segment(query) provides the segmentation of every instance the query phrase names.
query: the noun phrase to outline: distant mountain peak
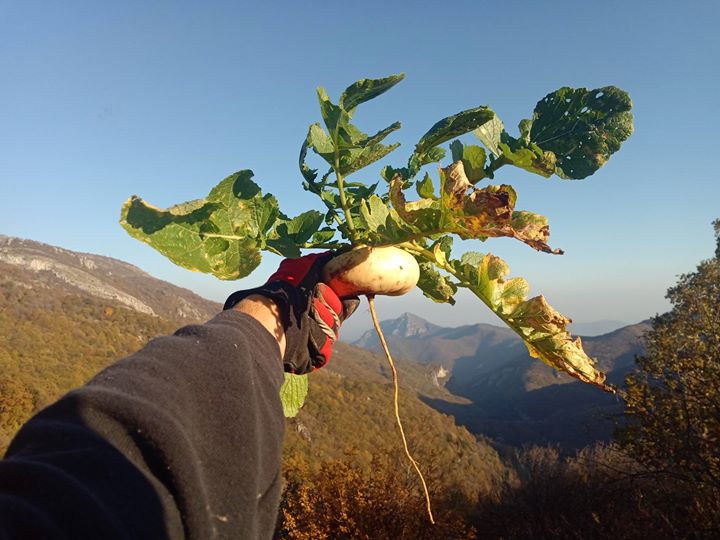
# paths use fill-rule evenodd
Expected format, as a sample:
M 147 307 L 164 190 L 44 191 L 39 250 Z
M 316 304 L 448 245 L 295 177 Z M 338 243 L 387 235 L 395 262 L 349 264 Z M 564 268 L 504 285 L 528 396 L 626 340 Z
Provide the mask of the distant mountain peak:
M 394 319 L 390 319 L 381 321 L 380 325 L 383 332 L 388 339 L 409 339 L 421 337 L 443 328 L 428 321 L 412 313 L 406 312 Z M 376 333 L 374 329 L 370 329 L 360 336 L 353 344 L 360 347 L 370 349 L 375 349 L 380 346 Z
M 426 334 L 441 327 L 433 324 L 426 320 L 412 313 L 406 312 L 396 319 L 383 321 L 381 324 L 383 331 L 397 337 L 403 337 L 405 338 L 418 336 Z

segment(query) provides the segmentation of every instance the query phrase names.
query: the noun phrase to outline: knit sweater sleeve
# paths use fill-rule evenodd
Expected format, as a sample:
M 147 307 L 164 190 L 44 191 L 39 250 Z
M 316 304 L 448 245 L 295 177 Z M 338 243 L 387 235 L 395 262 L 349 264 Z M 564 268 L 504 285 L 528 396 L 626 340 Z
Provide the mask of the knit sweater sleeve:
M 145 348 L 105 369 L 88 384 L 73 391 L 32 418 L 17 435 L 0 465 L 0 539 L 65 538 L 146 539 L 272 538 L 281 489 L 280 467 L 284 421 L 278 393 L 284 377 L 278 343 L 256 320 L 249 316 L 229 309 L 206 324 L 183 327 L 173 335 L 152 340 Z

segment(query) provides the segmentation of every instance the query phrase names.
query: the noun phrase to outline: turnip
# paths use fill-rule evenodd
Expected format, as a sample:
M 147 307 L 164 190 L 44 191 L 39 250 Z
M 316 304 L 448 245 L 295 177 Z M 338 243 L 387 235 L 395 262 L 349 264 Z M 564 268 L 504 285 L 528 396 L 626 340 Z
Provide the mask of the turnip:
M 563 87 L 539 100 L 530 119 L 520 121 L 518 137 L 512 136 L 492 110 L 482 105 L 447 117 L 434 124 L 416 144 L 405 166 L 382 168 L 378 183 L 348 182 L 345 178 L 384 158 L 400 144 L 383 145 L 382 140 L 401 127 L 398 121 L 370 136 L 351 123 L 359 105 L 381 95 L 403 79 L 403 74 L 380 79 L 364 79 L 350 85 L 334 104 L 320 86 L 318 95 L 324 126 L 312 123 L 301 147 L 299 161 L 304 189 L 318 196 L 326 211 L 309 210 L 291 219 L 280 211 L 275 196 L 262 194 L 250 170 L 242 170 L 222 180 L 206 197 L 161 210 L 134 196 L 124 204 L 120 222 L 130 235 L 149 244 L 184 268 L 213 274 L 222 279 L 238 279 L 248 275 L 259 265 L 262 250 L 286 257 L 297 257 L 306 249 L 338 250 L 339 255 L 327 264 L 322 276 L 340 296 L 367 295 L 372 318 L 391 367 L 395 391 L 395 414 L 406 453 L 423 482 L 429 518 L 433 521 L 427 488 L 417 463 L 410 454 L 400 420 L 397 401 L 397 374 L 378 322 L 373 300 L 375 294 L 402 295 L 417 285 L 432 301 L 452 303 L 459 286 L 471 291 L 524 340 L 530 355 L 587 383 L 612 392 L 577 338 L 573 339 L 565 327 L 571 320 L 554 310 L 542 296 L 527 299 L 528 285 L 523 278 L 508 279 L 508 264 L 490 253 L 465 252 L 459 259 L 452 256 L 453 238 L 483 240 L 493 237 L 513 237 L 544 253 L 562 254 L 548 245 L 549 227 L 546 217 L 516 208 L 517 194 L 511 185 L 478 185 L 507 164 L 547 178 L 554 174 L 563 179 L 583 179 L 598 170 L 633 132 L 631 101 L 626 92 L 611 86 L 595 89 Z M 287 375 L 281 393 L 286 415 L 294 417 L 306 397 L 306 376 Z M 305 162 L 310 149 L 330 167 L 322 176 Z M 436 182 L 424 167 L 441 162 L 448 152 L 441 145 L 450 142 L 451 163 L 437 170 Z M 463 143 L 456 139 L 472 131 L 483 146 Z M 408 202 L 408 190 L 414 186 L 419 199 Z M 384 180 L 387 191 L 376 193 Z
M 404 250 L 391 246 L 379 247 L 361 246 L 340 254 L 328 262 L 322 272 L 322 280 L 326 283 L 341 297 L 364 295 L 380 295 L 397 296 L 406 294 L 416 286 L 419 278 L 419 266 L 414 257 Z

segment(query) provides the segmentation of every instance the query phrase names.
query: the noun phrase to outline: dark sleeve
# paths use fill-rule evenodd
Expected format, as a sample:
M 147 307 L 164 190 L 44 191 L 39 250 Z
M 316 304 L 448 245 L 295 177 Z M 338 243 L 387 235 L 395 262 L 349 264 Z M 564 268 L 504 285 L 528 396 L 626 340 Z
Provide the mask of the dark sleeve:
M 85 386 L 71 392 L 32 418 L 18 433 L 0 466 L 0 539 L 150 539 L 271 538 L 276 521 L 281 485 L 280 468 L 284 420 L 278 393 L 284 378 L 277 341 L 253 318 L 230 309 L 203 325 L 184 327 L 171 336 L 154 339 L 144 349 L 104 370 Z

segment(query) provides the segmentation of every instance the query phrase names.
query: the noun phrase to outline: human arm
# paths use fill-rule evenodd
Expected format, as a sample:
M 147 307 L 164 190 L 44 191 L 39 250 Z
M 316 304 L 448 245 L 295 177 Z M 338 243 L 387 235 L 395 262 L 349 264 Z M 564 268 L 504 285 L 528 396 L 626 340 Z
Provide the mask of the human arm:
M 330 342 L 316 331 L 317 318 L 328 302 L 340 310 L 340 301 L 331 294 L 315 307 L 317 287 L 309 280 L 310 287 L 286 290 L 283 295 L 297 307 L 290 316 L 287 305 L 263 295 L 262 287 L 251 294 L 232 295 L 240 300 L 206 324 L 182 328 L 172 336 L 155 339 L 142 350 L 108 368 L 83 387 L 72 392 L 30 420 L 11 444 L 5 461 L 0 462 L 0 538 L 269 538 L 273 533 L 280 493 L 280 465 L 284 420 L 278 395 L 290 348 L 294 364 L 310 369 L 327 361 Z M 326 317 L 326 327 L 335 323 Z
M 280 491 L 279 469 L 284 423 L 278 392 L 283 379 L 279 344 L 258 320 L 245 313 L 228 309 L 206 324 L 184 327 L 174 335 L 153 340 L 144 349 L 105 370 L 84 387 L 72 392 L 33 418 L 15 438 L 0 469 L 0 528 L 10 538 L 261 538 L 274 528 Z

